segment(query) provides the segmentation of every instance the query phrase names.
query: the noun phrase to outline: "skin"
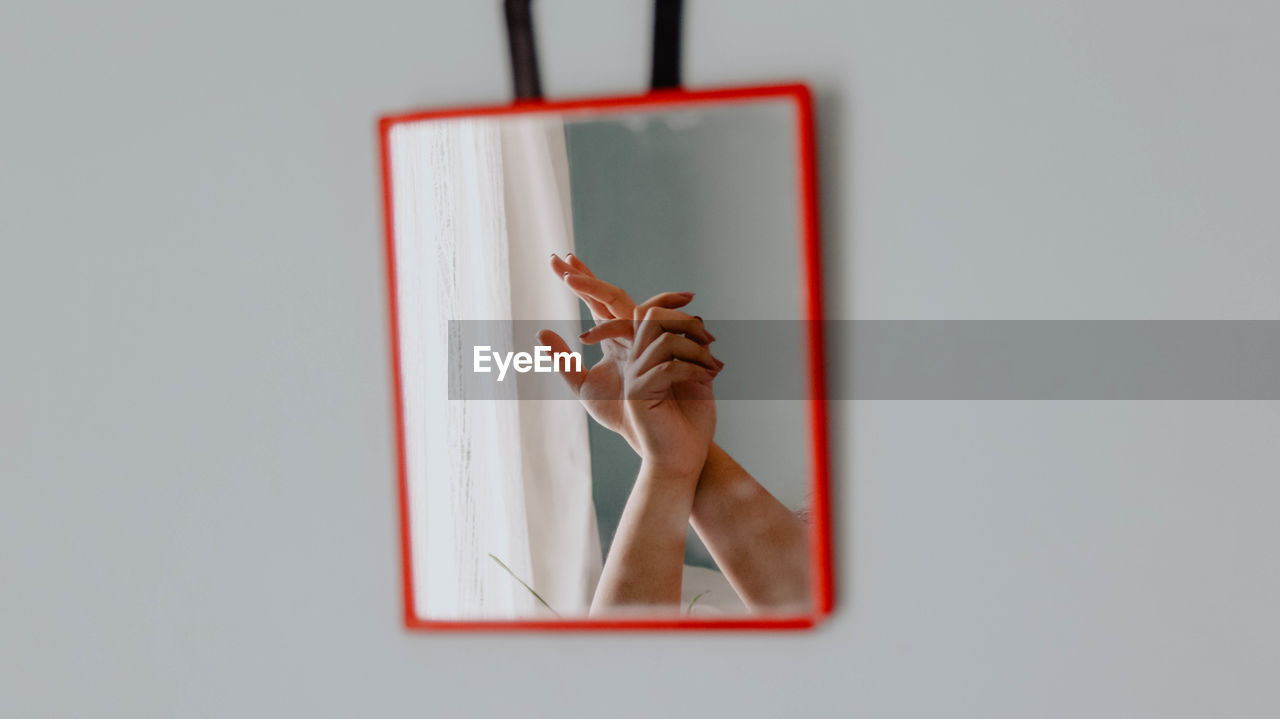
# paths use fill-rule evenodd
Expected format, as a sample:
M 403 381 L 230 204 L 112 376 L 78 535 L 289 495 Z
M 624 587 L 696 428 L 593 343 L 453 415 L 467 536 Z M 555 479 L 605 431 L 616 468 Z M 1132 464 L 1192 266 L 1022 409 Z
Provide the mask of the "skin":
M 642 458 L 642 469 L 627 504 L 593 604 L 593 614 L 639 604 L 678 609 L 686 523 L 691 523 L 736 591 L 752 612 L 808 611 L 810 599 L 808 527 L 776 499 L 714 441 L 714 404 L 709 381 L 725 366 L 707 348 L 715 340 L 700 318 L 677 310 L 692 301 L 693 293 L 662 293 L 638 305 L 622 290 L 597 278 L 579 258 L 570 255 L 563 259 L 552 255 L 551 268 L 588 307 L 598 324 L 579 337 L 586 343 L 601 343 L 603 359 L 587 371 L 562 373 L 565 380 L 594 419 L 624 437 Z M 710 377 L 693 379 L 691 368 L 668 384 L 647 384 L 648 395 L 632 393 L 644 371 L 669 363 L 702 368 Z M 569 351 L 566 341 L 545 329 L 538 339 L 556 351 Z
M 715 428 L 715 406 L 711 384 L 718 369 L 708 350 L 685 338 L 664 332 L 658 315 L 661 308 L 650 308 L 642 318 L 637 311 L 636 332 L 622 373 L 623 411 L 626 423 L 633 429 L 642 466 L 623 513 L 592 604 L 592 613 L 614 613 L 627 610 L 679 607 L 686 525 L 691 514 L 701 468 L 704 464 Z M 681 359 L 685 355 L 703 357 L 709 366 Z

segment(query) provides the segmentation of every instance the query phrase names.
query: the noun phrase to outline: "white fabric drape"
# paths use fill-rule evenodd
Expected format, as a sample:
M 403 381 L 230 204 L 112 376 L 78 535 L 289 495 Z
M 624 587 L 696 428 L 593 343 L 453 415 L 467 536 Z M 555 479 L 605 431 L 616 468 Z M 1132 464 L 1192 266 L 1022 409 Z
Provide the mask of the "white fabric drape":
M 520 400 L 519 407 L 528 527 L 537 549 L 531 553 L 533 585 L 557 611 L 585 615 L 602 568 L 601 550 L 592 498 L 587 414 L 577 402 L 562 400 Z M 513 320 L 541 320 L 577 317 L 579 301 L 559 284 L 546 265 L 551 252 L 563 254 L 573 249 L 568 159 L 562 120 L 523 118 L 503 121 L 502 136 Z M 515 338 L 519 344 L 532 338 Z
M 448 358 L 449 319 L 553 319 L 577 316 L 574 300 L 546 271 L 548 253 L 572 249 L 563 127 L 559 121 L 525 118 L 428 121 L 394 127 L 390 136 L 398 320 L 415 614 L 430 619 L 531 617 L 545 612 L 530 593 L 488 557 L 495 554 L 561 614 L 584 613 L 599 573 L 601 558 L 591 493 L 586 414 L 575 402 L 518 400 L 516 383 L 501 385 L 502 399 L 449 399 L 448 372 L 470 371 L 469 357 Z M 529 350 L 533 339 L 511 337 L 510 326 L 492 322 L 492 347 Z

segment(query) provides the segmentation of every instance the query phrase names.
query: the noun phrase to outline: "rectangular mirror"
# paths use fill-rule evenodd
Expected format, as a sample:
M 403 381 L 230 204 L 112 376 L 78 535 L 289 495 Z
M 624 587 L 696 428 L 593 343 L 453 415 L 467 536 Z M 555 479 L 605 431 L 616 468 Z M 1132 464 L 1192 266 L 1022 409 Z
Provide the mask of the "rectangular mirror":
M 811 99 L 805 86 L 792 85 L 408 114 L 386 118 L 381 123 L 399 459 L 405 618 L 410 628 L 798 628 L 811 626 L 831 608 L 823 363 Z

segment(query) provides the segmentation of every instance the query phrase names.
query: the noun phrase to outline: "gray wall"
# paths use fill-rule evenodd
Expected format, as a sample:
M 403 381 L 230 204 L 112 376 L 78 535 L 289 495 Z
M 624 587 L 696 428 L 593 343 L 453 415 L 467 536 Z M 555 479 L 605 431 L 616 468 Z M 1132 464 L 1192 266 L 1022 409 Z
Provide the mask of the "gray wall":
M 400 629 L 383 267 L 373 117 L 385 109 L 499 101 L 508 95 L 496 3 L 122 3 L 115 6 L 10 0 L 0 12 L 0 73 L 5 115 L 0 141 L 0 304 L 4 327 L 0 415 L 0 715 L 110 717 L 580 715 L 774 716 L 849 712 L 872 717 L 1262 717 L 1280 713 L 1280 566 L 1278 408 L 1274 402 L 847 402 L 832 407 L 841 590 L 838 613 L 816 633 L 796 635 L 409 635 Z M 1280 8 L 1265 2 L 854 2 L 690 2 L 686 80 L 695 87 L 805 77 L 818 90 L 829 309 L 844 318 L 1278 318 L 1275 186 Z M 537 3 L 547 89 L 556 96 L 641 89 L 647 33 L 646 3 L 548 0 Z

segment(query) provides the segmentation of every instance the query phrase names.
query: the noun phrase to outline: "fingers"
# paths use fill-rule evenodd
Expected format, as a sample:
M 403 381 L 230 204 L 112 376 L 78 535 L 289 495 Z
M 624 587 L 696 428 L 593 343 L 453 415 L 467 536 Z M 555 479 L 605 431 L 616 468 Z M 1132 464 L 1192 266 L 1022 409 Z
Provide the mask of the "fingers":
M 590 269 L 582 260 L 572 253 L 566 253 L 566 261 L 573 267 L 591 277 L 596 277 Z
M 694 292 L 667 292 L 656 295 L 637 306 L 637 309 L 641 310 L 641 317 L 650 307 L 662 307 L 674 309 L 688 305 L 694 297 Z
M 561 258 L 555 254 L 551 255 L 551 267 L 587 305 L 596 320 L 605 320 L 630 316 L 634 308 L 634 302 L 625 292 L 613 285 L 599 280 L 585 263 L 575 255 L 570 253 Z M 691 292 L 666 292 L 654 296 L 639 306 L 645 310 L 652 307 L 680 308 L 687 305 L 695 295 Z
M 644 312 L 642 316 L 650 318 L 656 323 L 658 333 L 667 332 L 686 335 L 695 341 L 705 345 L 712 342 L 716 339 L 705 327 L 701 319 L 680 311 L 661 307 L 654 307 Z M 635 336 L 636 323 L 632 320 L 617 319 L 604 322 L 578 336 L 585 343 L 593 343 L 607 339 L 625 338 L 630 339 Z M 686 293 L 668 293 L 673 296 Z M 639 307 L 636 314 L 641 312 Z
M 638 352 L 665 332 L 673 332 L 686 335 L 703 344 L 708 344 L 716 339 L 704 326 L 701 319 L 677 310 L 654 307 L 641 314 L 638 309 L 634 314 L 636 325 L 634 339 Z
M 615 286 L 591 276 L 578 272 L 569 272 L 562 277 L 565 282 L 577 295 L 588 297 L 604 305 L 611 314 L 611 318 L 630 317 L 636 305 L 627 293 Z
M 562 369 L 560 363 L 556 363 L 559 373 L 569 386 L 576 396 L 587 377 L 587 372 L 583 370 L 575 370 L 571 369 L 573 363 L 565 362 Z M 551 348 L 552 353 L 571 352 L 570 348 L 563 338 L 553 331 L 544 329 L 537 333 L 537 338 L 540 344 Z
M 594 277 L 582 262 L 572 255 L 567 255 L 568 260 L 563 259 L 553 253 L 550 258 L 551 268 L 558 278 L 564 278 L 566 274 L 581 273 L 585 271 L 590 277 Z M 614 315 L 610 311 L 602 302 L 582 293 L 575 291 L 576 295 L 586 304 L 594 319 L 599 320 L 611 319 Z M 573 264 L 576 259 L 577 264 Z
M 557 277 L 562 277 L 565 273 L 577 271 L 568 262 L 557 255 L 553 253 L 550 257 L 550 267 Z
M 566 253 L 563 259 L 556 254 L 552 252 L 553 268 L 558 270 L 558 274 L 563 276 L 563 272 L 572 271 L 584 274 L 590 277 L 596 277 L 590 269 L 582 260 L 572 253 Z
M 713 356 L 708 348 L 684 336 L 668 333 L 664 333 L 637 353 L 630 371 L 635 375 L 640 375 L 661 364 L 675 360 L 700 366 L 714 374 L 718 374 L 724 364 Z
M 579 335 L 579 339 L 586 344 L 593 344 L 608 339 L 631 338 L 634 333 L 634 322 L 629 319 L 613 319 L 601 323 Z
M 675 384 L 683 382 L 696 382 L 709 384 L 715 375 L 705 368 L 692 363 L 672 361 L 660 364 L 639 375 L 628 389 L 628 396 L 634 398 L 659 396 L 666 392 Z

